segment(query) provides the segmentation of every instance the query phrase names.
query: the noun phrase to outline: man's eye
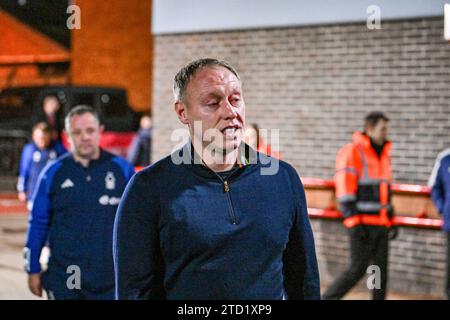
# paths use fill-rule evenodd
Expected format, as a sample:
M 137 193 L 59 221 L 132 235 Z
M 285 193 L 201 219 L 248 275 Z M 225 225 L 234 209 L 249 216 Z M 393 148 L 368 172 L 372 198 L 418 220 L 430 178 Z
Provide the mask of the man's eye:
M 207 106 L 217 106 L 218 104 L 218 102 L 211 102 L 207 103 Z
M 232 98 L 231 100 L 231 104 L 234 105 L 236 105 L 240 103 L 241 99 L 239 98 Z

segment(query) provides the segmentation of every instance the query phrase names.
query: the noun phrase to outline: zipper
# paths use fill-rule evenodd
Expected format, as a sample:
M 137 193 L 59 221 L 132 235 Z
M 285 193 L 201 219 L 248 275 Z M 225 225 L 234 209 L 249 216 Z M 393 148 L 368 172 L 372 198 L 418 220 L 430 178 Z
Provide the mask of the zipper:
M 230 189 L 227 181 L 222 182 L 224 183 L 224 192 L 229 192 Z
M 230 192 L 231 186 L 228 180 L 236 171 L 240 169 L 240 167 L 238 167 L 230 173 L 226 179 L 225 180 L 218 174 L 205 165 L 208 169 L 212 171 L 219 179 L 222 182 L 223 186 L 224 193 L 226 193 L 229 207 L 229 213 L 232 225 L 236 225 L 240 222 L 235 212 L 234 207 L 232 203 Z
M 237 225 L 239 222 L 238 218 L 235 212 L 234 207 L 232 203 L 230 192 L 231 187 L 229 181 L 227 180 L 238 168 L 237 169 L 232 171 L 226 179 L 224 180 L 219 174 L 215 173 L 221 181 L 223 183 L 223 187 L 224 193 L 226 193 L 229 206 L 229 209 L 231 221 L 233 225 Z
M 227 195 L 227 198 L 230 210 L 231 221 L 233 225 L 237 225 L 239 221 L 238 222 L 237 216 L 235 213 L 231 198 L 230 193 L 230 186 L 227 180 L 223 181 L 224 187 L 224 191 Z

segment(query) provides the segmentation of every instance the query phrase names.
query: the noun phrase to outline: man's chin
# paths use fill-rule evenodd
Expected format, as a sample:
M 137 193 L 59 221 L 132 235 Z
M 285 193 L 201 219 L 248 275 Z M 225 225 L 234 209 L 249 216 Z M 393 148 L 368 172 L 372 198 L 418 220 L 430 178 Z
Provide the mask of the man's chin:
M 225 140 L 223 151 L 224 154 L 227 154 L 235 151 L 239 146 L 241 142 L 241 140 L 235 139 L 234 140 L 226 141 Z
M 90 159 L 94 158 L 95 154 L 95 150 L 88 150 L 90 151 L 85 150 L 83 151 L 81 151 L 77 152 L 78 157 L 85 159 Z

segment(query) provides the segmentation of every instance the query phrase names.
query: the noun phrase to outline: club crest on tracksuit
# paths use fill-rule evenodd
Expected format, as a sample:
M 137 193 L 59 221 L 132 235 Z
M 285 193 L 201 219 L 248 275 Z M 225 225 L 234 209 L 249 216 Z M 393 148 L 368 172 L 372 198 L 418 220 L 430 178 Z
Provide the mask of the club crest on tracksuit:
M 40 161 L 42 156 L 40 151 L 35 151 L 32 156 L 34 162 L 38 162 Z
M 115 188 L 115 182 L 116 180 L 114 174 L 112 173 L 114 172 L 108 171 L 105 178 L 105 186 L 107 190 L 114 190 Z

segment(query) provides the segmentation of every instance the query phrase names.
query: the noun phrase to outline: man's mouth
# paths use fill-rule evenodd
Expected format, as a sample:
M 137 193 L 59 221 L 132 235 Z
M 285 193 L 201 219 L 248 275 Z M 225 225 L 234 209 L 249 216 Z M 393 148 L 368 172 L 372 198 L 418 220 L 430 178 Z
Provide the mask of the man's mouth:
M 240 128 L 239 126 L 227 126 L 221 130 L 222 134 L 227 138 L 234 138 L 236 134 L 237 130 L 241 129 Z

